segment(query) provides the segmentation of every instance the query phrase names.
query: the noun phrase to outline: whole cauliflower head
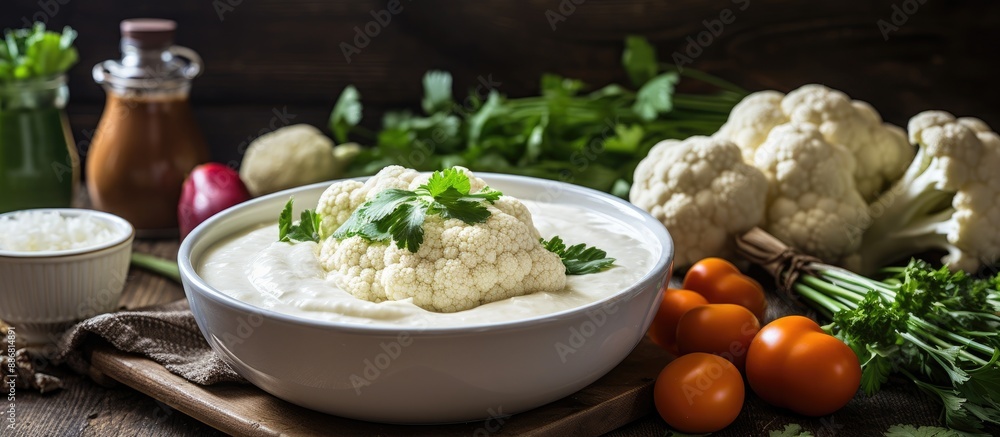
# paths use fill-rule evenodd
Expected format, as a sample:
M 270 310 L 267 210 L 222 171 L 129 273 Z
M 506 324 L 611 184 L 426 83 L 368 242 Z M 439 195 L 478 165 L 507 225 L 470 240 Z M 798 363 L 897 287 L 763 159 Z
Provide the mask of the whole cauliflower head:
M 343 160 L 334 155 L 334 142 L 313 126 L 305 124 L 300 124 L 280 128 L 257 138 L 248 146 L 240 168 L 240 176 L 253 197 L 308 184 L 337 178 L 343 167 Z
M 769 183 L 765 230 L 792 247 L 830 263 L 851 263 L 851 257 L 861 245 L 862 223 L 867 213 L 867 205 L 856 189 L 854 177 L 855 159 L 843 146 L 827 142 L 817 126 L 809 123 L 791 123 L 781 125 L 773 129 L 754 154 L 754 165 L 763 171 Z
M 322 220 L 320 233 L 323 238 L 319 255 L 320 262 L 340 287 L 358 298 L 374 302 L 411 299 L 413 304 L 430 311 L 451 312 L 466 310 L 487 303 L 534 292 L 563 290 L 566 284 L 565 268 L 559 256 L 545 249 L 539 241 L 540 236 L 525 205 L 513 197 L 503 196 L 493 204 L 485 204 L 491 215 L 485 222 L 471 225 L 457 219 L 445 219 L 437 215 L 428 215 L 425 220 L 423 242 L 415 253 L 391 243 L 368 241 L 359 236 L 339 240 L 330 235 L 361 205 L 386 189 L 414 190 L 428 181 L 429 175 L 398 166 L 388 166 L 366 182 L 343 181 L 332 184 L 322 195 L 317 208 Z M 487 184 L 466 169 L 460 169 L 470 178 L 473 194 Z
M 1000 164 L 1000 136 L 981 120 L 974 118 L 958 118 L 944 111 L 926 111 L 913 117 L 908 124 L 910 140 L 919 147 L 916 157 L 901 179 L 876 202 L 871 205 L 872 226 L 865 232 L 861 252 L 864 271 L 871 272 L 892 262 L 931 250 L 948 251 L 941 261 L 954 270 L 977 271 L 984 265 L 994 265 L 1000 257 L 1000 234 L 995 226 L 1000 222 L 1000 178 L 996 175 Z
M 970 117 L 956 118 L 952 115 L 941 111 L 920 113 L 910 121 L 908 128 L 912 142 L 925 146 L 929 155 L 940 158 L 944 176 L 938 183 L 942 191 L 955 193 L 952 202 L 953 213 L 950 220 L 940 226 L 949 244 L 938 245 L 950 252 L 941 260 L 953 269 L 975 272 L 984 264 L 995 264 L 1000 256 L 1000 234 L 996 227 L 1000 220 L 1000 178 L 996 175 L 1000 167 L 1000 137 L 984 121 Z
M 914 156 L 914 148 L 907 142 L 905 133 L 898 127 L 883 122 L 879 114 L 867 103 L 850 99 L 846 94 L 819 84 L 810 84 L 797 89 L 785 95 L 775 91 L 764 91 L 751 94 L 734 107 L 729 118 L 716 135 L 734 142 L 742 149 L 744 157 L 748 162 L 753 162 L 756 150 L 760 147 L 773 129 L 788 123 L 813 124 L 827 142 L 843 146 L 852 154 L 856 163 L 853 174 L 857 190 L 866 201 L 871 201 L 889 185 L 901 176 Z
M 663 223 L 670 233 L 675 245 L 675 267 L 686 267 L 701 259 L 712 256 L 733 258 L 735 253 L 734 237 L 749 230 L 763 220 L 767 181 L 760 171 L 744 162 L 739 148 L 730 141 L 715 137 L 695 136 L 682 141 L 666 140 L 656 144 L 636 168 L 629 199 L 632 203 L 648 212 Z

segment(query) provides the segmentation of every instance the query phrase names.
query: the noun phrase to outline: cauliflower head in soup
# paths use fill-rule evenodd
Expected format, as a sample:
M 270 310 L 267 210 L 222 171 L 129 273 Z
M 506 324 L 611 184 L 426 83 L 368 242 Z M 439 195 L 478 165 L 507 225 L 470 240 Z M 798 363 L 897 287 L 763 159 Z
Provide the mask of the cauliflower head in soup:
M 365 182 L 350 180 L 333 183 L 323 194 L 315 210 L 320 218 L 319 262 L 342 289 L 358 298 L 374 302 L 411 299 L 413 304 L 430 311 L 453 312 L 465 310 L 487 303 L 535 292 L 562 290 L 566 284 L 566 268 L 558 255 L 545 249 L 527 207 L 516 198 L 504 195 L 483 204 L 490 214 L 481 222 L 471 224 L 457 218 L 448 218 L 446 214 L 427 214 L 423 217 L 422 240 L 415 251 L 394 242 L 371 241 L 360 235 L 335 235 L 359 208 L 387 190 L 417 190 L 428 183 L 430 176 L 398 166 L 389 166 Z M 464 168 L 456 167 L 469 181 L 469 193 L 473 194 L 489 190 L 485 182 Z

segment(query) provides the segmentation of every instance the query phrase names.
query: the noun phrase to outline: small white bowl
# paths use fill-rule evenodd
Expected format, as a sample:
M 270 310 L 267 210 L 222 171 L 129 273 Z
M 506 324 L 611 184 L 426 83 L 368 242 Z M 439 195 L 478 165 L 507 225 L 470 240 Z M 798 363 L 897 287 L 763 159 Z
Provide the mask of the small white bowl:
M 281 399 L 318 411 L 361 420 L 396 423 L 442 423 L 468 421 L 525 411 L 567 396 L 596 381 L 620 363 L 642 339 L 657 310 L 665 283 L 669 280 L 673 256 L 673 243 L 661 223 L 640 209 L 612 195 L 564 183 L 519 176 L 477 173 L 492 187 L 515 197 L 588 208 L 625 224 L 637 239 L 654 243 L 659 257 L 640 279 L 603 299 L 569 310 L 521 320 L 457 327 L 432 327 L 416 329 L 320 321 L 280 313 L 242 302 L 209 285 L 194 268 L 213 245 L 260 224 L 273 223 L 289 196 L 294 196 L 297 209 L 314 206 L 329 182 L 287 190 L 246 202 L 217 214 L 194 229 L 179 248 L 178 262 L 185 291 L 199 328 L 213 349 L 240 374 L 257 386 Z
M 57 341 L 61 333 L 75 322 L 116 309 L 127 275 L 135 232 L 133 226 L 126 220 L 111 214 L 87 209 L 53 208 L 32 210 L 43 212 L 57 212 L 65 217 L 89 216 L 102 222 L 115 236 L 105 243 L 80 249 L 45 251 L 20 251 L 0 250 L 0 320 L 13 327 L 18 342 L 33 345 L 51 344 Z M 0 213 L 1 217 L 21 212 Z

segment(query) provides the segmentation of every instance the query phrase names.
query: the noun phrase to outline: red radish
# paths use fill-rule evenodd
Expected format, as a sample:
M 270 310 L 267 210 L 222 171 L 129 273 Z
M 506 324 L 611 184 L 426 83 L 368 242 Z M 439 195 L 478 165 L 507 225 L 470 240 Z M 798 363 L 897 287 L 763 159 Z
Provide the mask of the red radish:
M 215 214 L 227 208 L 250 199 L 251 195 L 236 171 L 222 164 L 216 163 L 206 163 L 195 167 L 184 182 L 178 207 L 178 216 L 181 239 L 185 238 L 187 234 L 199 224 Z

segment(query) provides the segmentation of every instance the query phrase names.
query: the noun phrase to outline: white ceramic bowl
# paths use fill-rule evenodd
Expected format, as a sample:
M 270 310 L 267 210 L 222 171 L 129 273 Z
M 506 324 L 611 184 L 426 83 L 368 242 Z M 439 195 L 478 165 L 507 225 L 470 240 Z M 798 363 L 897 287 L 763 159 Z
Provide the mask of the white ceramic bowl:
M 208 248 L 224 239 L 258 224 L 273 222 L 290 195 L 299 209 L 312 208 L 329 183 L 310 185 L 265 196 L 224 211 L 197 227 L 181 244 L 178 260 L 185 291 L 200 329 L 213 349 L 250 382 L 281 399 L 315 410 L 361 420 L 400 423 L 440 423 L 476 420 L 528 410 L 570 395 L 605 375 L 625 358 L 643 337 L 656 311 L 671 270 L 674 247 L 663 225 L 633 205 L 604 193 L 564 183 L 517 176 L 476 173 L 491 186 L 515 197 L 575 205 L 604 213 L 629 225 L 637 239 L 653 243 L 659 251 L 657 263 L 636 282 L 607 298 L 582 307 L 530 319 L 457 328 L 425 328 L 407 333 L 399 329 L 312 320 L 262 309 L 237 300 L 209 286 L 194 270 Z
M 0 320 L 14 327 L 17 341 L 33 345 L 53 343 L 58 340 L 61 333 L 75 322 L 116 309 L 127 275 L 135 230 L 128 221 L 114 215 L 92 210 L 68 208 L 53 208 L 32 210 L 57 212 L 65 217 L 90 216 L 104 224 L 111 231 L 113 238 L 105 243 L 81 249 L 27 252 L 0 250 Z M 0 217 L 18 213 L 16 211 L 0 215 Z

